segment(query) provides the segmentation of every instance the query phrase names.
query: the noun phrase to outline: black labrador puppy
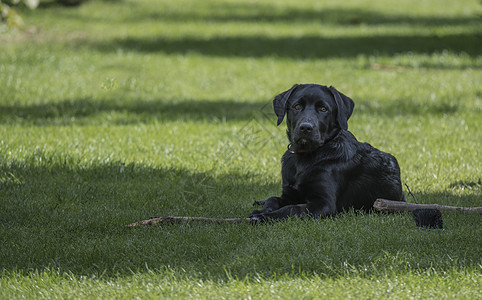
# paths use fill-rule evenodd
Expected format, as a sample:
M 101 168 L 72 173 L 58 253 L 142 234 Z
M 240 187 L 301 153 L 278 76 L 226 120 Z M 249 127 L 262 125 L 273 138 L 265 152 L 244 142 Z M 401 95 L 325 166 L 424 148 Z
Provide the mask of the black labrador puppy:
M 274 110 L 278 118 L 278 126 L 287 114 L 287 133 L 290 144 L 282 159 L 282 197 L 272 197 L 262 201 L 257 201 L 254 205 L 262 205 L 262 209 L 253 211 L 249 217 L 254 221 L 265 221 L 271 219 L 281 219 L 294 216 L 326 217 L 351 208 L 357 209 L 370 210 L 375 200 L 381 198 L 404 201 L 398 162 L 392 155 L 381 151 L 366 143 L 359 142 L 347 129 L 347 122 L 354 109 L 354 101 L 334 88 L 315 84 L 296 85 L 273 99 Z

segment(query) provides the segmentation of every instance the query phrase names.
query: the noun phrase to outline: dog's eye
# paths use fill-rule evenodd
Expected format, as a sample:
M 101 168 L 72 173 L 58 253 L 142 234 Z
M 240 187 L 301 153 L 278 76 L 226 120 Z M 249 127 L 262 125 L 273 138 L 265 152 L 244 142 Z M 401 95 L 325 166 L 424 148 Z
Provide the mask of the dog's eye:
M 319 107 L 319 111 L 323 112 L 327 112 L 328 109 L 324 106 L 320 106 L 322 107 Z
M 301 110 L 302 109 L 302 105 L 300 104 L 296 104 L 292 107 L 296 110 Z

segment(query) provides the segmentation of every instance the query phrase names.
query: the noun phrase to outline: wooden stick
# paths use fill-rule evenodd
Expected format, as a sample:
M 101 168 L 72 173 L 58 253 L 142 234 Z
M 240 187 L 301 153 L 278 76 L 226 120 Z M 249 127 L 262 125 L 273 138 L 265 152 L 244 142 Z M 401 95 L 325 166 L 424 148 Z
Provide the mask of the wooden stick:
M 437 209 L 444 211 L 452 211 L 469 212 L 482 214 L 482 207 L 462 207 L 448 206 L 436 204 L 416 204 L 383 199 L 377 199 L 373 205 L 376 210 L 384 212 L 394 212 L 411 211 L 422 208 Z M 142 220 L 127 225 L 128 227 L 149 226 L 159 224 L 176 224 L 189 221 L 198 221 L 206 223 L 232 223 L 253 222 L 248 218 L 217 218 L 195 217 L 185 217 L 164 216 L 160 217 L 151 217 L 150 219 Z
M 157 224 L 175 224 L 188 221 L 200 221 L 206 223 L 235 223 L 250 222 L 250 218 L 216 218 L 194 217 L 185 217 L 165 216 L 160 217 L 151 217 L 150 219 L 142 220 L 126 225 L 129 227 L 145 226 L 149 226 Z
M 450 206 L 435 204 L 420 204 L 408 203 L 399 201 L 395 201 L 383 199 L 377 199 L 373 205 L 374 208 L 379 211 L 391 212 L 412 211 L 416 209 L 438 209 L 441 211 L 452 211 L 469 212 L 482 214 L 482 207 L 460 207 Z

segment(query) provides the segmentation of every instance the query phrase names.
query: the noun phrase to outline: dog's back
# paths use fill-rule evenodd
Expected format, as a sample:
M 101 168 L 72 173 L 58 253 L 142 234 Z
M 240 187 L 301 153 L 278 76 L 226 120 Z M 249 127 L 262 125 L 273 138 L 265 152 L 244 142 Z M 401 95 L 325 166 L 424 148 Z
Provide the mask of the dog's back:
M 404 197 L 401 184 L 400 169 L 397 160 L 393 155 L 379 150 L 366 143 L 358 142 L 352 134 L 348 132 L 346 139 L 346 144 L 350 144 L 355 149 L 348 161 L 347 168 L 342 172 L 343 176 L 339 177 L 345 182 L 339 186 L 338 193 L 337 210 L 340 211 L 351 208 L 369 210 L 371 209 L 375 200 L 381 198 L 400 201 L 404 201 Z

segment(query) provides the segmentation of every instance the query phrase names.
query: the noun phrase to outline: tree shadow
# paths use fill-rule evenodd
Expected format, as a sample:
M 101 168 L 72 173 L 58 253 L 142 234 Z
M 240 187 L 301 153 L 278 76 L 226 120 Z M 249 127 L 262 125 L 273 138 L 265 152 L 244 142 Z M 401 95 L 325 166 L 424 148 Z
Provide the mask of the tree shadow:
M 63 102 L 26 105 L 0 105 L 0 124 L 12 124 L 57 125 L 80 124 L 78 125 L 103 123 L 120 125 L 142 123 L 175 121 L 192 122 L 211 122 L 216 123 L 220 122 L 262 120 L 275 123 L 276 117 L 272 109 L 271 99 L 264 102 L 240 102 L 232 100 L 207 100 L 179 101 L 160 99 L 152 101 L 141 100 L 133 101 L 117 99 L 94 100 L 90 98 L 68 99 Z M 445 101 L 431 102 L 422 102 L 412 99 L 396 99 L 389 103 L 384 103 L 374 100 L 369 101 L 362 99 L 355 101 L 355 114 L 359 115 L 366 114 L 390 117 L 405 115 L 432 115 L 453 114 L 465 108 L 459 104 Z
M 73 158 L 39 152 L 24 161 L 0 160 L 0 231 L 2 238 L 0 253 L 0 268 L 5 271 L 24 272 L 49 269 L 78 275 L 114 277 L 152 270 L 172 270 L 176 272 L 198 274 L 203 278 L 223 278 L 227 271 L 234 276 L 261 274 L 268 276 L 293 272 L 293 265 L 298 266 L 303 274 L 325 272 L 334 276 L 344 275 L 338 267 L 347 262 L 360 267 L 370 263 L 380 263 L 377 253 L 396 257 L 402 253 L 405 259 L 414 266 L 441 269 L 453 268 L 455 259 L 457 266 L 472 266 L 479 258 L 476 253 L 469 253 L 452 240 L 466 239 L 464 230 L 456 227 L 477 226 L 478 218 L 455 213 L 446 215 L 448 232 L 442 236 L 418 231 L 409 214 L 396 216 L 380 214 L 360 215 L 349 213 L 325 220 L 293 220 L 260 226 L 245 224 L 208 224 L 192 223 L 132 229 L 124 226 L 132 222 L 154 216 L 168 215 L 218 217 L 244 217 L 250 212 L 252 200 L 279 194 L 279 183 L 260 183 L 255 174 L 201 173 L 175 168 L 161 168 L 137 164 L 125 164 L 121 162 L 98 163 L 85 167 Z M 481 205 L 478 195 L 455 196 L 448 191 L 418 195 L 419 202 L 466 206 Z M 356 231 L 376 230 L 374 226 L 395 232 L 391 235 L 367 232 L 364 240 L 359 240 L 360 234 Z M 364 253 L 372 252 L 373 257 L 364 257 L 354 254 L 351 245 Z M 441 249 L 450 253 L 449 259 L 440 256 Z M 383 261 L 376 271 L 383 272 Z M 475 242 L 471 242 L 467 249 L 473 249 Z
M 147 8 L 130 4 L 133 9 L 129 16 L 122 18 L 108 18 L 104 15 L 100 16 L 75 14 L 71 17 L 91 22 L 120 23 L 158 22 L 177 22 L 181 23 L 192 22 L 223 23 L 233 22 L 248 23 L 297 23 L 320 24 L 331 24 L 345 26 L 357 26 L 361 24 L 368 26 L 385 25 L 441 26 L 478 25 L 481 21 L 480 15 L 462 16 L 425 16 L 394 13 L 384 13 L 376 10 L 364 8 L 345 8 L 321 7 L 315 8 L 275 5 L 264 3 L 224 3 L 203 3 L 199 6 L 184 7 L 180 10 L 167 7 L 153 7 L 146 12 Z M 41 2 L 39 8 L 48 8 L 59 5 L 54 2 Z M 117 0 L 102 0 L 106 2 L 113 2 Z
M 232 213 L 242 215 L 243 209 L 252 204 L 247 198 L 244 203 L 238 204 L 243 199 L 222 199 L 241 191 L 262 191 L 266 187 L 259 187 L 246 179 L 258 178 L 257 174 L 225 174 L 226 169 L 218 165 L 210 172 L 192 172 L 187 170 L 174 168 L 159 168 L 142 164 L 126 163 L 120 161 L 95 163 L 91 166 L 84 166 L 81 160 L 56 154 L 49 154 L 37 149 L 34 154 L 22 161 L 8 161 L 0 156 L 0 176 L 2 198 L 13 200 L 4 202 L 0 224 L 21 224 L 26 226 L 30 224 L 30 216 L 40 212 L 46 217 L 56 210 L 69 214 L 79 210 L 97 210 L 97 206 L 123 216 L 118 220 L 102 219 L 103 212 L 96 213 L 100 227 L 108 226 L 111 221 L 117 226 L 131 220 L 156 214 L 199 214 L 211 217 L 233 216 Z M 214 202 L 218 199 L 219 203 L 212 203 L 208 206 L 201 205 L 212 197 Z M 128 215 L 122 213 L 124 209 L 131 210 Z M 69 218 L 57 220 L 69 223 Z M 14 205 L 18 205 L 23 209 L 15 209 Z M 240 205 L 233 208 L 233 202 Z M 219 164 L 225 162 L 219 159 Z
M 428 54 L 446 51 L 465 53 L 474 57 L 480 55 L 480 35 L 466 33 L 437 36 L 412 36 L 396 35 L 349 37 L 329 37 L 313 36 L 285 37 L 249 36 L 245 37 L 234 36 L 202 38 L 190 37 L 186 38 L 150 37 L 144 38 L 130 37 L 104 42 L 91 42 L 90 46 L 100 51 L 109 52 L 121 50 L 140 52 L 152 52 L 170 54 L 186 54 L 193 53 L 210 56 L 235 57 L 285 57 L 301 59 L 324 58 L 338 58 L 355 57 L 359 55 L 394 55 L 409 52 L 416 54 Z
M 326 37 L 318 35 L 311 35 L 272 37 L 262 35 L 246 36 L 174 37 L 157 36 L 120 38 L 109 41 L 88 42 L 80 41 L 75 47 L 89 46 L 100 51 L 110 52 L 119 50 L 173 54 L 195 53 L 210 56 L 233 57 L 283 57 L 303 59 L 317 58 L 352 57 L 359 55 L 392 55 L 409 52 L 422 54 L 448 51 L 467 54 L 474 57 L 480 55 L 481 34 L 466 32 L 458 34 L 400 35 L 370 35 L 355 37 Z M 253 4 L 223 4 L 209 4 L 209 9 L 197 10 L 193 8 L 180 11 L 154 11 L 140 18 L 144 21 L 157 22 L 180 22 L 193 21 L 226 23 L 231 22 L 243 22 L 255 24 L 259 22 L 280 22 L 287 23 L 306 22 L 312 24 L 334 24 L 342 26 L 365 25 L 380 25 L 385 24 L 396 25 L 431 26 L 461 26 L 465 25 L 474 27 L 482 22 L 480 16 L 456 17 L 426 17 L 380 13 L 375 11 L 359 9 L 337 9 L 333 8 L 314 10 L 303 8 L 286 8 L 257 3 Z M 139 22 L 139 16 L 133 13 L 131 18 L 116 20 L 120 22 Z M 92 16 L 77 16 L 89 21 Z M 99 19 L 99 23 L 112 21 Z
M 126 227 L 127 224 L 154 216 L 176 215 L 181 216 L 200 216 L 217 218 L 248 217 L 254 199 L 279 188 L 277 184 L 259 184 L 252 181 L 259 176 L 255 174 L 237 174 L 223 173 L 219 176 L 212 172 L 196 172 L 174 168 L 161 168 L 137 164 L 126 164 L 120 161 L 95 163 L 90 166 L 84 166 L 77 159 L 38 151 L 24 161 L 7 161 L 0 156 L 0 232 L 2 243 L 0 250 L 0 270 L 42 270 L 50 268 L 78 274 L 101 274 L 105 269 L 111 276 L 117 272 L 128 274 L 130 270 L 143 269 L 146 265 L 141 262 L 147 255 L 160 251 L 160 255 L 151 262 L 162 265 L 179 264 L 174 254 L 171 262 L 164 252 L 167 246 L 155 242 L 145 234 L 156 236 L 164 230 L 157 227 L 140 232 Z M 177 245 L 182 244 L 183 236 L 173 236 L 166 241 Z M 144 249 L 137 249 L 139 242 L 144 243 Z M 140 251 L 137 255 L 132 251 Z
M 97 122 L 96 117 L 100 116 L 102 122 L 117 124 L 148 123 L 154 121 L 180 121 L 197 122 L 204 121 L 215 122 L 249 120 L 267 114 L 268 107 L 266 103 L 239 102 L 232 100 L 217 101 L 209 100 L 178 101 L 164 100 L 147 101 L 141 100 L 134 101 L 104 100 L 95 100 L 87 98 L 73 100 L 69 99 L 58 103 L 50 103 L 21 106 L 0 106 L 1 113 L 0 118 L 0 123 L 32 123 L 38 125 L 49 125 L 54 124 L 61 125 L 70 124 L 74 122 L 82 124 L 86 123 Z M 110 119 L 105 116 L 119 115 Z M 271 115 L 271 106 L 269 110 Z
M 37 9 L 42 9 L 63 8 L 75 8 L 80 6 L 86 2 L 88 1 L 86 0 L 65 1 L 49 0 L 41 0 L 38 5 Z M 117 4 L 118 4 L 125 1 L 123 0 L 95 0 L 98 1 L 106 2 L 112 5 Z
M 262 22 L 273 22 L 294 23 L 305 22 L 314 25 L 333 24 L 341 26 L 375 25 L 446 26 L 465 26 L 469 29 L 457 34 L 406 35 L 402 34 L 384 35 L 370 35 L 355 37 L 327 37 L 315 35 L 272 37 L 262 35 L 252 36 L 173 37 L 158 36 L 117 38 L 112 40 L 92 41 L 83 40 L 72 43 L 73 48 L 88 47 L 107 52 L 116 51 L 120 49 L 128 51 L 179 54 L 195 53 L 210 56 L 235 57 L 285 57 L 302 59 L 319 58 L 353 57 L 359 55 L 392 55 L 408 52 L 426 54 L 448 51 L 467 54 L 473 57 L 481 55 L 481 34 L 474 29 L 481 24 L 482 19 L 476 15 L 464 17 L 434 16 L 415 16 L 399 14 L 387 14 L 373 10 L 365 9 L 328 8 L 313 9 L 281 6 L 257 3 L 213 3 L 201 5 L 203 9 L 197 9 L 196 6 L 181 10 L 159 9 L 154 8 L 146 14 L 144 8 L 139 9 L 134 5 L 131 15 L 123 19 L 114 16 L 75 14 L 68 14 L 68 18 L 76 18 L 84 22 L 114 23 L 165 22 L 178 22 L 195 21 L 213 23 L 242 22 L 256 24 Z
M 286 8 L 266 4 L 256 3 L 225 3 L 221 4 L 212 4 L 208 13 L 199 13 L 199 11 L 187 10 L 171 12 L 167 11 L 162 12 L 154 11 L 144 17 L 153 20 L 186 22 L 186 20 L 193 21 L 220 22 L 247 22 L 251 23 L 264 22 L 305 23 L 316 23 L 346 25 L 398 25 L 407 24 L 421 26 L 434 26 L 443 25 L 450 26 L 476 24 L 481 21 L 479 16 L 457 17 L 429 16 L 423 17 L 398 14 L 394 13 L 390 14 L 385 14 L 378 11 L 366 9 L 332 8 L 324 8 L 314 9 L 294 7 Z M 131 21 L 139 20 L 133 17 Z

